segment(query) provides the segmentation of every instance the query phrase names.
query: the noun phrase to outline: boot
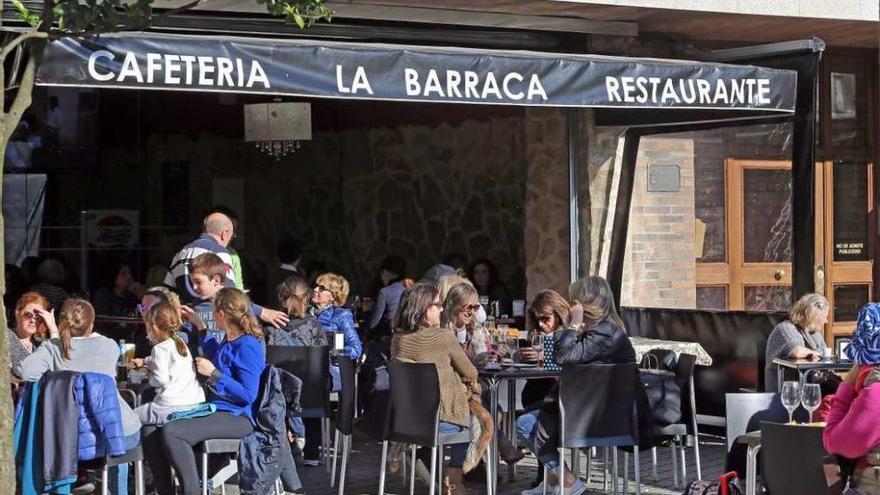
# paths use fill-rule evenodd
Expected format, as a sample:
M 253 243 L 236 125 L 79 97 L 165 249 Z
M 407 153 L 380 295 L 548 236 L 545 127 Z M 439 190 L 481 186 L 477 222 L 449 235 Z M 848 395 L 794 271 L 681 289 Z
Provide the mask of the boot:
M 499 452 L 502 460 L 509 465 L 515 464 L 524 458 L 525 455 L 523 451 L 511 443 L 509 439 L 502 435 L 499 438 Z
M 471 495 L 471 493 L 464 483 L 462 478 L 463 474 L 461 468 L 454 468 L 448 467 L 444 469 L 443 490 L 443 495 Z

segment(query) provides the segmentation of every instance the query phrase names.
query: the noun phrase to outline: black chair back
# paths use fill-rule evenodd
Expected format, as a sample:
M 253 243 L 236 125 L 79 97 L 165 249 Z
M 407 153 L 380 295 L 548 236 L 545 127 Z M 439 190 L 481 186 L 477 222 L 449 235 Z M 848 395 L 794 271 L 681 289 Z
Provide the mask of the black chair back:
M 822 438 L 822 428 L 816 427 L 762 422 L 760 426 L 761 430 L 761 443 L 762 477 L 766 488 L 771 495 L 797 494 L 802 495 L 827 495 L 829 491 L 823 468 L 823 459 L 827 454 L 824 449 Z
M 330 373 L 329 349 L 325 346 L 267 346 L 266 358 L 267 363 L 289 372 L 303 381 L 300 402 L 301 407 L 305 410 L 323 410 L 325 415 L 329 413 L 329 396 L 332 386 L 332 379 Z
M 579 448 L 594 446 L 633 445 L 638 443 L 638 430 L 636 408 L 637 388 L 639 384 L 637 364 L 597 364 L 565 366 L 562 370 L 559 385 L 559 395 L 560 411 L 564 426 L 563 435 L 565 447 Z
M 729 453 L 737 438 L 746 433 L 759 430 L 761 422 L 765 421 L 774 422 L 787 422 L 788 414 L 782 403 L 778 394 L 770 393 L 728 393 L 726 397 L 726 427 L 727 449 Z
M 695 396 L 691 392 L 691 382 L 696 366 L 696 355 L 683 353 L 678 356 L 675 372 L 677 381 L 681 389 L 682 394 L 681 401 L 682 416 L 681 423 L 687 425 L 688 433 L 691 435 L 696 434 L 693 430 L 694 416 L 696 412 Z
M 355 389 L 356 385 L 354 360 L 344 357 L 339 357 L 338 360 L 340 370 L 341 386 L 339 393 L 339 402 L 336 420 L 336 428 L 341 434 L 350 435 L 353 428 L 355 408 Z
M 439 381 L 436 365 L 429 363 L 405 363 L 393 361 L 388 364 L 390 387 L 390 402 L 384 435 L 384 439 L 405 443 L 431 447 L 435 445 L 440 404 Z

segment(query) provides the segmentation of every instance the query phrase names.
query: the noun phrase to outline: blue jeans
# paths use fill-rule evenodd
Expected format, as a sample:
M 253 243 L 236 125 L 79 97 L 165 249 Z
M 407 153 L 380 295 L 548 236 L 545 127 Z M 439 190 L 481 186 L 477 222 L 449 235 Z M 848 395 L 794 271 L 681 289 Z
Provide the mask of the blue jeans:
M 461 468 L 467 455 L 468 443 L 458 444 L 450 445 L 450 458 L 449 467 L 454 468 Z M 442 421 L 438 425 L 438 433 L 458 433 L 464 430 L 462 426 Z
M 538 428 L 538 415 L 539 411 L 533 411 L 521 415 L 517 420 L 517 432 L 519 437 L 529 450 L 533 452 L 536 456 L 548 469 L 555 470 L 558 465 L 559 456 L 555 453 L 540 455 L 536 452 L 535 442 L 535 438 Z
M 129 464 L 123 464 L 109 469 L 109 491 L 114 495 L 128 495 L 128 478 Z M 123 441 L 125 450 L 127 451 L 137 446 L 140 442 L 140 430 L 131 435 L 124 437 Z

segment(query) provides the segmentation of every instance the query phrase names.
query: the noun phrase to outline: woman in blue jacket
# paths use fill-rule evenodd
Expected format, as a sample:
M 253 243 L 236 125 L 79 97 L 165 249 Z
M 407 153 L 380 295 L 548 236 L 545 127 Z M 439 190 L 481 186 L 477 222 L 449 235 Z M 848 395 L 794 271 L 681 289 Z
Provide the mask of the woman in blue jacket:
M 363 351 L 361 342 L 355 324 L 352 312 L 348 308 L 341 307 L 346 303 L 349 293 L 349 282 L 343 277 L 333 273 L 326 273 L 318 276 L 312 291 L 312 311 L 326 332 L 342 333 L 344 337 L 344 345 L 343 354 L 350 359 L 355 360 L 359 359 Z
M 206 377 L 209 391 L 209 402 L 217 407 L 217 412 L 205 417 L 172 421 L 162 428 L 144 438 L 144 448 L 153 473 L 157 494 L 162 495 L 174 495 L 170 468 L 173 467 L 185 495 L 196 495 L 201 492 L 195 454 L 192 447 L 205 440 L 220 438 L 226 439 L 243 438 L 254 430 L 253 406 L 258 397 L 260 377 L 265 367 L 262 332 L 256 319 L 250 311 L 250 301 L 245 294 L 235 288 L 223 288 L 214 298 L 214 313 L 217 327 L 225 332 L 226 338 L 219 344 L 212 335 L 206 335 L 202 341 L 203 356 L 195 360 L 198 373 Z M 205 331 L 205 324 L 196 318 L 193 322 L 200 332 Z

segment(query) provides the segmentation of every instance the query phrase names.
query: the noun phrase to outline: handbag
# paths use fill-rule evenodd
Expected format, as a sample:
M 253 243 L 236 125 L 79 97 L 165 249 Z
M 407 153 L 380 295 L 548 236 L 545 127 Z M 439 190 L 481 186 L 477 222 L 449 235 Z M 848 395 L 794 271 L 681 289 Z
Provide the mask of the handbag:
M 659 358 L 648 353 L 643 360 L 644 367 L 640 370 L 640 378 L 644 388 L 653 421 L 658 425 L 668 425 L 679 422 L 682 416 L 681 407 L 681 389 L 676 376 L 673 372 L 660 369 Z
M 740 488 L 736 472 L 732 471 L 721 475 L 718 481 L 711 481 L 696 480 L 689 483 L 684 491 L 684 495 L 742 495 L 742 491 Z

